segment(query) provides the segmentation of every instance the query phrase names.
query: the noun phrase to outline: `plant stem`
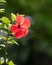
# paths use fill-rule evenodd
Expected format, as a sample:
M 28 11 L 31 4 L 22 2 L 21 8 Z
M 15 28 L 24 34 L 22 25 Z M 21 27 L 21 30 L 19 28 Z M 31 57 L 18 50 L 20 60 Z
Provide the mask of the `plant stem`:
M 9 36 L 10 31 L 8 29 L 7 37 L 5 43 L 5 50 L 4 48 L 5 54 L 5 65 L 7 65 L 6 61 L 7 55 L 7 43 Z
M 6 61 L 7 55 L 7 43 L 9 34 L 8 32 L 7 37 L 5 43 L 5 50 L 4 48 L 5 54 L 5 64 L 7 65 Z

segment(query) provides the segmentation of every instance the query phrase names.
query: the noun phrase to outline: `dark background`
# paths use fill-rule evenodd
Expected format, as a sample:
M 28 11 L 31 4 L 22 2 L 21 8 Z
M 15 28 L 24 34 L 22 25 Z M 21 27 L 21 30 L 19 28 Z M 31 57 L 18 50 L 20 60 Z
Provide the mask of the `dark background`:
M 5 5 L 1 7 L 4 8 L 5 8 L 5 13 L 1 14 L 0 13 L 0 18 L 2 16 L 6 16 L 10 18 L 10 15 L 12 11 L 15 15 L 17 13 L 21 14 L 25 14 L 25 16 L 26 16 L 30 19 L 31 23 L 31 26 L 29 30 L 29 34 L 24 38 L 18 39 L 15 40 L 19 43 L 20 46 L 14 45 L 9 46 L 8 49 L 8 53 L 7 58 L 8 56 L 9 60 L 11 60 L 17 65 L 52 65 L 52 0 L 6 0 L 7 2 L 8 3 L 4 4 Z M 1 56 L 4 56 L 3 52 L 4 51 L 0 52 Z

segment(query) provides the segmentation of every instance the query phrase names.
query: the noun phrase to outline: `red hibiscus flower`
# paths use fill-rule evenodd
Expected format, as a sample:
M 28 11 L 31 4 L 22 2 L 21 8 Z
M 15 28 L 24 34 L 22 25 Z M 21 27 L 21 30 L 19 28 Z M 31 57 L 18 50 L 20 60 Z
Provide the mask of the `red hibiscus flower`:
M 28 28 L 30 27 L 30 23 L 29 19 L 19 15 L 19 16 L 16 17 L 16 24 L 12 24 L 10 29 L 11 31 L 14 35 L 14 37 L 20 39 L 18 38 L 25 37 L 28 33 Z

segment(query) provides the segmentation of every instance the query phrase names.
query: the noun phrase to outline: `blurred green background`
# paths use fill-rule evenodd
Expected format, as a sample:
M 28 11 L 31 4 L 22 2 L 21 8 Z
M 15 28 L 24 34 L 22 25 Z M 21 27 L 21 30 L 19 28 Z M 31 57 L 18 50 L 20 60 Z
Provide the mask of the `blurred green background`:
M 0 13 L 0 17 L 5 15 L 6 16 L 10 18 L 10 15 L 12 11 L 14 14 L 19 13 L 20 14 L 24 14 L 29 18 L 31 22 L 31 26 L 29 30 L 29 34 L 24 38 L 22 38 L 17 40 L 16 38 L 16 40 L 20 45 L 21 46 L 13 45 L 8 47 L 8 56 L 6 56 L 10 59 L 8 60 L 13 60 L 16 65 L 52 65 L 52 0 L 5 0 L 8 2 L 3 6 L 1 7 L 4 8 L 5 8 L 5 13 L 1 14 Z M 0 53 L 2 54 L 0 56 L 4 56 L 3 51 L 3 49 Z

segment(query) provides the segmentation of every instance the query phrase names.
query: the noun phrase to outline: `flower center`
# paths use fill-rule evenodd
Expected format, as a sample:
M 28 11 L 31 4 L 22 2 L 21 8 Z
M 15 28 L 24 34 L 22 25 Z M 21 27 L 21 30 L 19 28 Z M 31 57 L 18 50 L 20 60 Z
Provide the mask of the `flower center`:
M 20 25 L 17 27 L 20 28 Z

